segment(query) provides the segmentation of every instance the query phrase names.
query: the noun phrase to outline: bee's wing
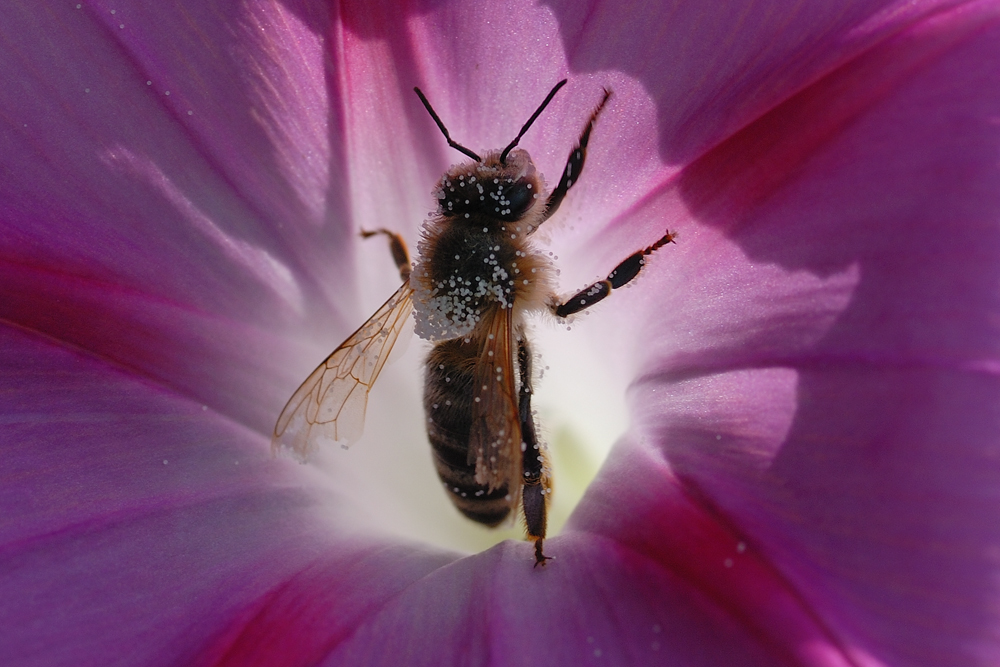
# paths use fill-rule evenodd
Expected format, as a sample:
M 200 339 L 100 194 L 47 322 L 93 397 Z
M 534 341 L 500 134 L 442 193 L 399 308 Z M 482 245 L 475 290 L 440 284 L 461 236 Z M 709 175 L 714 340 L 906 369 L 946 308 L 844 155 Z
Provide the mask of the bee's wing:
M 514 378 L 512 312 L 510 308 L 498 308 L 485 325 L 486 337 L 482 354 L 476 364 L 473 391 L 474 398 L 468 463 L 475 463 L 477 483 L 488 485 L 491 490 L 506 485 L 515 499 L 521 483 L 521 432 Z
M 319 441 L 328 439 L 346 447 L 358 440 L 362 434 L 368 394 L 412 311 L 412 289 L 407 281 L 377 310 L 375 314 L 316 368 L 291 397 L 277 420 L 272 438 L 272 449 L 286 447 L 300 458 L 305 458 Z

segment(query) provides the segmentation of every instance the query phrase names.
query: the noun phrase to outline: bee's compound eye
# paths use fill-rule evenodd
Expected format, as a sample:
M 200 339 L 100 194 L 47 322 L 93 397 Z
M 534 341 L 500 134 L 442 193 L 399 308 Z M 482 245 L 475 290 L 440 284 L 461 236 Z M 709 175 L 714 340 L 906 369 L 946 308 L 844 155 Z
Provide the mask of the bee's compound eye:
M 534 196 L 535 191 L 532 187 L 530 182 L 526 180 L 521 180 L 512 184 L 505 193 L 505 198 L 507 201 L 507 211 L 501 216 L 505 219 L 519 219 L 530 207 L 534 201 Z

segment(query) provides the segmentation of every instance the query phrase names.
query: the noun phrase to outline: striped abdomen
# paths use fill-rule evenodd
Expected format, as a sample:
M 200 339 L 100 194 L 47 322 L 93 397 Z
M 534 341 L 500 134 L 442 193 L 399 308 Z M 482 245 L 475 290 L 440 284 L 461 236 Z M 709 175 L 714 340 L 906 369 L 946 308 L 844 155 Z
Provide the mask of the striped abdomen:
M 496 526 L 505 519 L 516 504 L 506 485 L 492 490 L 475 482 L 476 462 L 469 462 L 469 440 L 473 409 L 473 380 L 476 364 L 481 354 L 482 343 L 473 336 L 467 344 L 462 338 L 436 343 L 426 360 L 424 400 L 428 437 L 432 447 L 436 469 L 454 504 L 468 518 L 489 526 Z

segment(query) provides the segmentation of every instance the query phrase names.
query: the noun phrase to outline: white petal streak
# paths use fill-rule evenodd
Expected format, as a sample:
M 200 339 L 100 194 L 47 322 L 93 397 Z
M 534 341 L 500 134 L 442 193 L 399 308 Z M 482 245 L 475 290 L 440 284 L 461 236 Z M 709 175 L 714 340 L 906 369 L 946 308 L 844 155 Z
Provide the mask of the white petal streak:
M 305 308 L 303 296 L 290 269 L 262 248 L 236 238 L 224 231 L 155 164 L 147 158 L 135 154 L 123 147 L 117 147 L 107 151 L 102 158 L 111 165 L 127 170 L 136 178 L 146 183 L 156 190 L 190 223 L 191 227 L 199 232 L 237 266 L 254 278 L 262 287 L 270 290 L 283 301 L 291 305 L 297 311 L 301 312 Z

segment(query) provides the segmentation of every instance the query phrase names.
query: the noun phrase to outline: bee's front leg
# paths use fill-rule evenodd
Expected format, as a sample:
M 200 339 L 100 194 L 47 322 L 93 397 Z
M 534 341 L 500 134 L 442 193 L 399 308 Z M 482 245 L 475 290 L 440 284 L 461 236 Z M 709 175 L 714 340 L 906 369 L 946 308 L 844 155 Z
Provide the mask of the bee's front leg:
M 380 234 L 386 235 L 389 239 L 392 256 L 403 282 L 408 281 L 411 271 L 411 263 L 409 253 L 405 242 L 399 234 L 390 231 L 384 228 L 381 228 L 373 231 L 361 230 L 361 237 L 366 238 Z
M 578 141 L 577 145 L 570 154 L 561 178 L 558 184 L 549 197 L 546 204 L 546 208 L 543 220 L 552 216 L 560 206 L 568 191 L 579 178 L 584 166 L 590 134 L 597 119 L 611 95 L 610 89 L 605 89 L 603 98 L 593 112 Z

